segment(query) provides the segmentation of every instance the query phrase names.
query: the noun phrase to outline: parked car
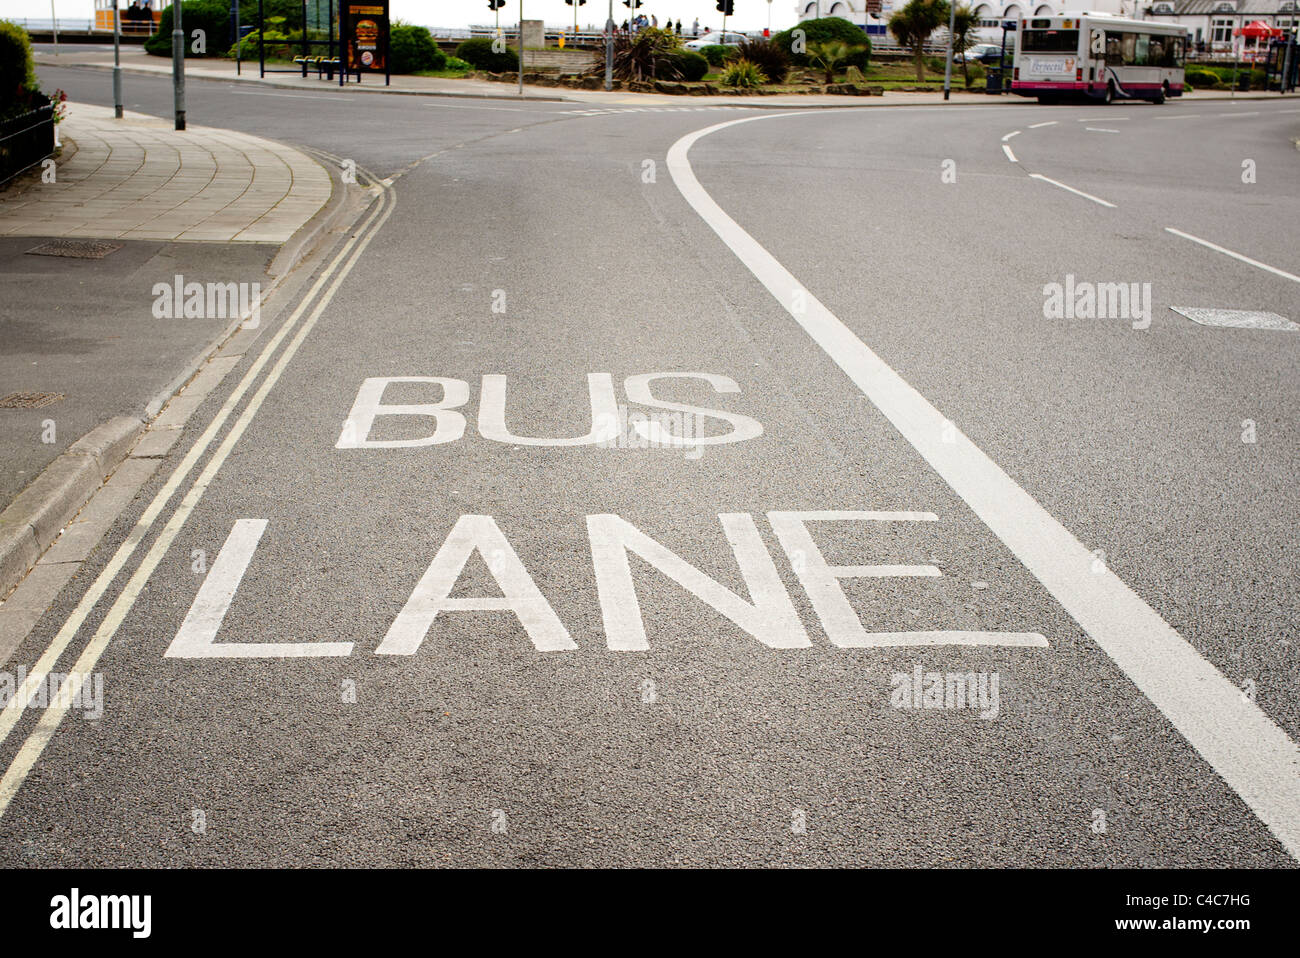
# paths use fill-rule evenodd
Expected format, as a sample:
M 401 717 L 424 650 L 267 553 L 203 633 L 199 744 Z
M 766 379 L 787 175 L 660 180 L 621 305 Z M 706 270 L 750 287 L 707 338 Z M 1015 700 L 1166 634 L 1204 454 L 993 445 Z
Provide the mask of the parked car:
M 1002 49 L 999 44 L 981 43 L 974 45 L 966 50 L 964 55 L 967 62 L 979 62 L 983 63 L 992 62 L 996 63 L 1001 55 Z M 1010 49 L 1006 52 L 1011 53 Z
M 685 42 L 684 46 L 688 49 L 698 52 L 703 47 L 713 45 L 738 46 L 748 38 L 740 33 L 715 31 L 708 34 L 697 37 Z

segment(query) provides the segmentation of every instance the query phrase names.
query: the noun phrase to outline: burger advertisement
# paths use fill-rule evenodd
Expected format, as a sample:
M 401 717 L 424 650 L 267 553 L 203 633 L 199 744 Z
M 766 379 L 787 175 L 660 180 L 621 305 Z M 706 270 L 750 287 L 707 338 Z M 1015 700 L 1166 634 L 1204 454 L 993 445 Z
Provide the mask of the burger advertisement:
M 359 4 L 345 3 L 346 23 L 345 31 L 347 68 L 350 72 L 369 71 L 386 72 L 389 25 L 388 3 L 386 2 Z

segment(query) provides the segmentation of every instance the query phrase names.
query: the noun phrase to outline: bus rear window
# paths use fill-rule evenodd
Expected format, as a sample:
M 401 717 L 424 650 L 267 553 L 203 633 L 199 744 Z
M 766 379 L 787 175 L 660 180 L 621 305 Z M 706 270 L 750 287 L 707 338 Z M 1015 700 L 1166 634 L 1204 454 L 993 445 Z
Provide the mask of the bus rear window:
M 1028 30 L 1024 32 L 1020 42 L 1020 49 L 1025 52 L 1054 53 L 1077 53 L 1079 42 L 1079 30 Z

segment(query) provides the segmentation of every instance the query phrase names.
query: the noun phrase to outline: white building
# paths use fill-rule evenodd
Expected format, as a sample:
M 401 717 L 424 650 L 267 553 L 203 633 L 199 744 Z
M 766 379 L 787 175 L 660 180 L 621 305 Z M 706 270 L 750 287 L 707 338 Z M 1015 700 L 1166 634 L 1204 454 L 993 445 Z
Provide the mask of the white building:
M 980 21 L 980 37 L 996 41 L 1000 39 L 1002 21 L 1045 16 L 1058 16 L 1083 9 L 1138 19 L 1148 19 L 1181 24 L 1188 28 L 1194 48 L 1201 45 L 1206 52 L 1223 53 L 1232 49 L 1232 30 L 1256 20 L 1288 30 L 1300 29 L 1300 0 L 1082 0 L 965 0 L 972 5 Z M 866 27 L 875 45 L 892 46 L 892 39 L 887 36 L 887 23 L 894 9 L 906 4 L 906 0 L 799 0 L 795 10 L 800 21 L 823 16 L 837 16 Z M 945 33 L 936 30 L 935 39 Z
M 1084 7 L 1093 11 L 1126 16 L 1141 16 L 1144 0 L 1089 0 L 1085 3 L 1075 0 L 1044 2 L 1040 0 L 968 0 L 980 20 L 978 34 L 983 39 L 1001 40 L 1001 21 L 1038 16 L 1059 16 L 1067 10 L 1077 11 Z M 894 10 L 904 5 L 907 0 L 800 0 L 795 9 L 800 21 L 819 17 L 837 16 L 866 27 L 873 44 L 890 46 L 893 40 L 887 35 L 887 23 Z M 1238 0 L 1245 3 L 1261 2 L 1265 0 Z M 935 37 L 946 36 L 946 31 L 937 31 Z M 1279 0 L 1267 0 L 1276 4 Z

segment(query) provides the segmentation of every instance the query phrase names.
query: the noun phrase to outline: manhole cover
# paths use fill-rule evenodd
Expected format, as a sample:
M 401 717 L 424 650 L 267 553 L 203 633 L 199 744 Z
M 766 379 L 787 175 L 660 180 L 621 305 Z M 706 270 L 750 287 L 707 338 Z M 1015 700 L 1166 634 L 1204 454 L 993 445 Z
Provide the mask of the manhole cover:
M 17 392 L 0 398 L 0 408 L 39 408 L 50 405 L 65 398 L 64 394 L 41 392 Z
M 1201 325 L 1237 328 L 1294 331 L 1300 330 L 1300 325 L 1272 312 L 1207 308 L 1177 307 L 1169 307 L 1175 312 Z
M 27 254 L 92 259 L 100 259 L 122 248 L 122 243 L 92 241 L 55 240 L 40 245 L 27 251 Z

